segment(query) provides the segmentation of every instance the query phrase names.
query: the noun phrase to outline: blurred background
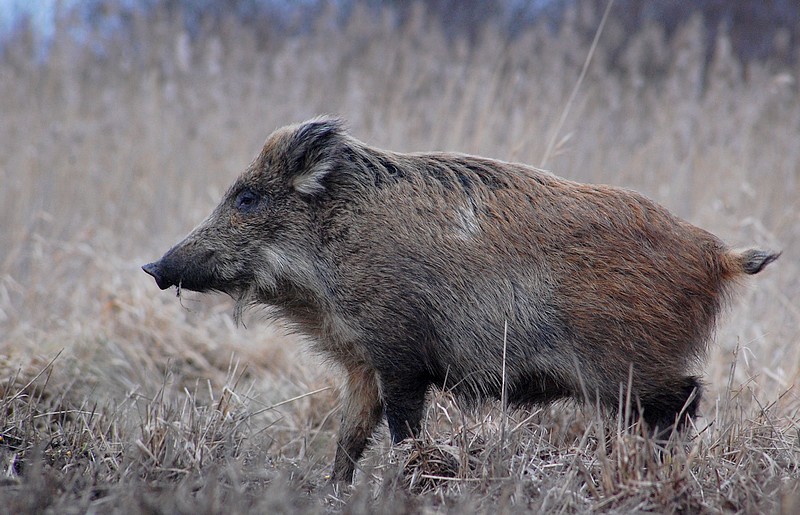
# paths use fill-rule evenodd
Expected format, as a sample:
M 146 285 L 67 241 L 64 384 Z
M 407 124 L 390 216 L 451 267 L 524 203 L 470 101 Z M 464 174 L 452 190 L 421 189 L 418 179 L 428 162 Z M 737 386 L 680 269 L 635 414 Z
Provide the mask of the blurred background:
M 572 180 L 605 183 L 636 189 L 734 245 L 783 250 L 783 258 L 744 287 L 718 329 L 704 376 L 709 384 L 708 410 L 727 383 L 732 361 L 737 363 L 734 381 L 748 395 L 796 413 L 799 397 L 791 388 L 800 373 L 800 69 L 800 7 L 794 0 L 742 1 L 616 0 L 599 34 L 606 2 L 566 0 L 460 2 L 231 0 L 226 2 L 178 0 L 0 0 L 0 365 L 6 376 L 40 370 L 61 351 L 52 380 L 62 396 L 112 403 L 165 384 L 176 393 L 201 379 L 222 385 L 240 363 L 256 397 L 267 405 L 337 384 L 334 375 L 255 311 L 237 328 L 227 298 L 162 293 L 138 267 L 158 257 L 209 213 L 226 187 L 253 159 L 271 130 L 326 112 L 344 116 L 357 139 L 397 151 L 452 150 L 537 165 Z M 330 428 L 336 393 L 327 391 L 298 400 L 271 430 L 274 437 L 286 426 L 286 449 L 301 449 L 293 431 Z M 599 37 L 580 81 L 595 36 Z

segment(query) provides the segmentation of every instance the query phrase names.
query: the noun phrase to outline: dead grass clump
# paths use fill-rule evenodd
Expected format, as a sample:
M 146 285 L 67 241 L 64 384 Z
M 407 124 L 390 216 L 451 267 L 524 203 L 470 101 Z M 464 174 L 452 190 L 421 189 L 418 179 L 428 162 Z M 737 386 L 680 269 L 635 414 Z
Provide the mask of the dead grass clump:
M 404 456 L 402 465 L 405 487 L 415 493 L 423 493 L 436 490 L 442 487 L 443 483 L 451 479 L 463 479 L 471 476 L 478 467 L 480 454 L 483 449 L 480 445 L 467 445 L 455 440 L 463 440 L 457 435 L 442 435 L 437 438 L 427 432 L 424 437 L 400 444 L 393 451 Z
M 498 429 L 485 424 L 434 435 L 426 433 L 417 441 L 404 443 L 392 449 L 402 473 L 401 483 L 409 492 L 449 509 L 464 506 L 482 512 L 497 509 L 501 511 L 549 510 L 621 512 L 642 511 L 714 512 L 718 510 L 743 509 L 747 512 L 771 512 L 782 509 L 800 494 L 800 471 L 796 468 L 800 454 L 795 423 L 786 419 L 767 424 L 763 420 L 737 421 L 715 421 L 695 434 L 673 439 L 665 445 L 653 441 L 637 424 L 621 430 L 605 418 L 592 417 L 582 420 L 568 414 L 563 416 L 575 429 L 583 427 L 582 431 L 557 435 L 549 432 L 546 425 L 518 423 L 506 432 L 504 442 Z M 756 432 L 721 441 L 719 435 L 738 431 L 745 426 Z
M 160 387 L 152 392 L 140 392 L 115 405 L 87 405 L 85 399 L 78 403 L 68 390 L 55 395 L 52 381 L 59 362 L 55 361 L 25 382 L 22 373 L 4 382 L 0 402 L 0 468 L 3 472 L 0 499 L 14 513 L 54 511 L 61 513 L 93 511 L 156 512 L 184 513 L 200 511 L 210 513 L 226 512 L 235 513 L 308 508 L 312 503 L 298 478 L 305 473 L 290 461 L 283 462 L 268 453 L 274 440 L 263 435 L 266 428 L 252 426 L 259 417 L 241 390 L 242 374 L 233 374 L 220 390 L 209 389 L 207 402 L 193 391 L 175 392 L 168 372 Z

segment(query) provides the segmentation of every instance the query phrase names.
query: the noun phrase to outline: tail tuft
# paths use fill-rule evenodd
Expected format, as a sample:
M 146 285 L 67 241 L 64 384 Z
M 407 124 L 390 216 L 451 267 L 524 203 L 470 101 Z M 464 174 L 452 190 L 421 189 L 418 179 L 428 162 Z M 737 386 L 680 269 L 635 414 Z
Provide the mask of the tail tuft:
M 741 252 L 740 257 L 740 262 L 744 273 L 751 275 L 759 273 L 763 269 L 778 258 L 782 254 L 779 252 L 773 252 L 755 249 L 752 249 Z

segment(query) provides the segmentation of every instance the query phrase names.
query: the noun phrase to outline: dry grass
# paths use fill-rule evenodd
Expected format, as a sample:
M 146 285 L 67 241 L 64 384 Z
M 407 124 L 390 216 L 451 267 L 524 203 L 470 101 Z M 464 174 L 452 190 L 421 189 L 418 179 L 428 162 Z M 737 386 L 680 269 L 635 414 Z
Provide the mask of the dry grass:
M 795 386 L 800 376 L 800 170 L 798 69 L 782 69 L 770 62 L 738 64 L 723 37 L 706 69 L 700 22 L 693 19 L 667 41 L 658 27 L 643 27 L 620 56 L 608 51 L 622 35 L 611 18 L 546 166 L 567 178 L 632 186 L 735 245 L 755 244 L 785 251 L 781 260 L 747 286 L 718 329 L 705 372 L 708 389 L 696 437 L 660 451 L 634 427 L 599 418 L 594 410 L 561 403 L 541 411 L 503 414 L 493 405 L 475 413 L 461 413 L 443 393 L 434 395 L 424 436 L 391 449 L 386 438 L 374 445 L 353 490 L 335 491 L 325 483 L 338 419 L 335 373 L 303 351 L 303 343 L 252 315 L 237 329 L 227 299 L 160 293 L 138 266 L 156 257 L 208 213 L 229 181 L 244 168 L 273 128 L 327 111 L 344 115 L 359 138 L 396 150 L 448 149 L 540 164 L 588 49 L 574 34 L 600 20 L 595 12 L 576 13 L 556 35 L 538 27 L 511 44 L 488 27 L 474 46 L 444 37 L 419 11 L 400 27 L 358 10 L 342 30 L 324 22 L 309 36 L 263 42 L 232 21 L 190 39 L 170 16 L 134 20 L 132 34 L 119 33 L 101 57 L 71 42 L 63 26 L 48 61 L 36 65 L 24 36 L 2 56 L 0 87 L 0 261 L 0 503 L 14 512 L 398 512 L 647 511 L 796 513 L 800 508 L 800 400 Z

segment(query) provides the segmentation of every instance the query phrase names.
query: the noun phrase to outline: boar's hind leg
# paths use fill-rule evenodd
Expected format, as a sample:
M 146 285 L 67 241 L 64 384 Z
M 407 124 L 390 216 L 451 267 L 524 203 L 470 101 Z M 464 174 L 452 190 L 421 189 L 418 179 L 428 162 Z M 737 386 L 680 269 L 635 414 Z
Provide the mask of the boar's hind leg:
M 376 427 L 380 423 L 383 412 L 383 407 L 380 400 L 377 380 L 374 370 L 361 364 L 348 369 L 347 381 L 343 393 L 343 411 L 331 481 L 351 482 L 353 477 L 356 465 Z
M 702 393 L 702 386 L 696 377 L 681 377 L 672 384 L 666 386 L 659 392 L 641 397 L 642 417 L 657 439 L 668 438 L 673 429 L 680 430 L 684 428 L 687 422 L 687 418 L 695 418 Z

